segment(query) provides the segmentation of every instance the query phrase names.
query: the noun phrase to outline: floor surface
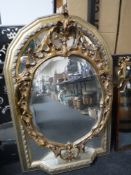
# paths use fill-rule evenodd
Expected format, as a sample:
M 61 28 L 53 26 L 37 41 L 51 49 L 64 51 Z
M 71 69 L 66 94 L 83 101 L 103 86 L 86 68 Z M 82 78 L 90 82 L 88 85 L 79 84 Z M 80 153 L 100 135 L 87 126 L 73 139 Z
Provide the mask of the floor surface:
M 84 168 L 79 170 L 75 170 L 70 172 L 63 173 L 60 175 L 131 175 L 131 152 L 127 151 L 129 152 L 112 152 L 107 155 L 103 156 L 97 158 L 95 162 L 89 167 Z M 46 175 L 46 173 L 41 171 L 31 172 L 26 173 L 22 173 L 20 165 L 18 161 L 16 162 L 10 162 L 9 164 L 3 165 L 0 168 L 0 175 Z

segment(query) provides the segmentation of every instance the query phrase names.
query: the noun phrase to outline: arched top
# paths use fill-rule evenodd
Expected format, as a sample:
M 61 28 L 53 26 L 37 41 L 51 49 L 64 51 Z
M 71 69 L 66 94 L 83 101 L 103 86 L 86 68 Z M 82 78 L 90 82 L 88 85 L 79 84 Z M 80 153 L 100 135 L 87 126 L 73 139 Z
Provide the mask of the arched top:
M 43 17 L 37 19 L 31 23 L 32 24 L 27 25 L 21 29 L 19 31 L 15 39 L 13 40 L 8 48 L 7 53 L 7 57 L 14 58 L 9 60 L 6 59 L 5 62 L 5 70 L 7 64 L 10 69 L 7 69 L 11 71 L 12 63 L 15 67 L 15 63 L 16 63 L 21 50 L 24 48 L 25 44 L 29 44 L 27 43 L 32 39 L 33 39 L 43 31 L 57 25 L 60 21 L 64 25 L 68 24 L 69 21 L 75 24 L 72 25 L 76 25 L 77 28 L 84 33 L 85 36 L 90 40 L 91 44 L 95 46 L 96 50 L 99 50 L 99 52 L 103 61 L 107 62 L 110 68 L 112 68 L 112 59 L 109 51 L 107 45 L 100 34 L 95 27 L 81 19 L 81 18 L 74 16 L 70 16 L 67 18 L 66 19 L 64 15 L 55 15 L 51 16 Z

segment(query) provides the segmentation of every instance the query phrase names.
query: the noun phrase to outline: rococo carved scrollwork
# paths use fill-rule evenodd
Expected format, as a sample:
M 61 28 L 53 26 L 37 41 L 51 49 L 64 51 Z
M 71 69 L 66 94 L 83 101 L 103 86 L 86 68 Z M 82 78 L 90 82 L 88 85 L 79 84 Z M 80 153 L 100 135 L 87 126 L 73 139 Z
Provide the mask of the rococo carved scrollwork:
M 111 110 L 112 94 L 112 77 L 110 67 L 107 60 L 102 56 L 101 51 L 101 47 L 97 44 L 91 42 L 90 37 L 86 32 L 86 30 L 79 26 L 79 24 L 73 19 L 67 16 L 65 16 L 63 20 L 49 26 L 45 26 L 44 29 L 46 31 L 46 35 L 41 41 L 35 48 L 28 48 L 25 54 L 26 56 L 26 62 L 25 67 L 20 74 L 19 71 L 21 52 L 22 49 L 20 49 L 19 58 L 17 61 L 17 66 L 15 75 L 16 85 L 17 83 L 16 90 L 16 105 L 19 112 L 19 116 L 28 133 L 39 146 L 46 147 L 50 149 L 54 152 L 56 156 L 60 156 L 62 159 L 71 161 L 72 159 L 76 159 L 81 154 L 79 153 L 84 152 L 85 145 L 90 139 L 98 134 L 104 127 L 108 119 Z M 102 97 L 100 102 L 101 116 L 100 120 L 96 124 L 91 130 L 91 131 L 84 136 L 73 143 L 69 143 L 65 144 L 52 141 L 47 138 L 41 133 L 37 130 L 33 122 L 32 118 L 32 114 L 29 108 L 29 99 L 32 83 L 33 77 L 36 70 L 42 63 L 51 58 L 55 56 L 62 56 L 66 57 L 71 55 L 78 55 L 82 57 L 90 63 L 95 69 L 102 88 Z M 42 29 L 36 32 L 36 35 L 44 30 Z M 28 46 L 26 42 L 25 41 L 25 45 Z
M 126 74 L 128 66 L 131 66 L 131 57 L 129 56 L 123 56 L 125 57 L 121 57 L 118 63 L 118 80 L 119 78 L 118 89 L 119 87 L 120 91 L 124 91 L 125 87 L 127 83 L 130 79 L 130 77 L 128 76 L 126 76 Z

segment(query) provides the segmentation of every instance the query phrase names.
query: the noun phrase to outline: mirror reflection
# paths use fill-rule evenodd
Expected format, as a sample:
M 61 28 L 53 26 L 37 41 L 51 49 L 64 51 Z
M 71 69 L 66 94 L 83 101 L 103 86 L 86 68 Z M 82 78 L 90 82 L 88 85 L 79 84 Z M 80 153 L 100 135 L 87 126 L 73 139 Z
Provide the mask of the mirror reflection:
M 125 87 L 124 85 L 124 89 L 121 93 L 120 91 L 119 97 L 120 101 L 119 102 L 118 108 L 119 118 L 120 119 L 119 124 L 119 135 L 118 133 L 119 137 L 118 139 L 119 141 L 119 145 L 120 149 L 125 149 L 131 147 L 131 64 L 129 64 L 128 66 L 127 64 L 125 71 L 126 69 L 125 73 L 126 77 L 125 77 L 127 81 L 126 82 Z
M 126 77 L 124 78 L 128 78 L 131 77 L 131 64 L 129 65 L 127 65 L 126 68 Z
M 30 109 L 32 113 L 34 122 L 37 128 L 49 139 L 59 142 L 65 143 L 74 141 L 85 135 L 88 131 L 89 132 L 99 119 L 100 117 L 100 101 L 102 94 L 100 84 L 97 78 L 97 76 L 91 64 L 82 58 L 78 56 L 73 55 L 69 57 L 62 57 L 58 56 L 51 59 L 45 62 L 36 70 L 32 84 L 30 103 Z

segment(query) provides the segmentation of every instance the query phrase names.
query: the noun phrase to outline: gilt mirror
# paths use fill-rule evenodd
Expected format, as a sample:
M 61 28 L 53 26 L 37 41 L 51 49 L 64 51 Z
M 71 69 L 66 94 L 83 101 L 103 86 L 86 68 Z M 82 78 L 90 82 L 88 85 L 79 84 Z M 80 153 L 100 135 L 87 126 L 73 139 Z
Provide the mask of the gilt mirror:
M 95 28 L 78 17 L 70 16 L 66 13 L 63 14 L 40 18 L 21 29 L 17 36 L 13 41 L 9 47 L 6 59 L 5 68 L 5 76 L 13 119 L 16 130 L 18 147 L 23 170 L 41 169 L 49 173 L 57 173 L 82 167 L 91 164 L 97 155 L 101 155 L 109 151 L 110 139 L 110 116 L 112 100 L 112 60 L 106 45 L 102 38 Z
M 116 136 L 115 140 L 116 144 L 115 145 L 115 149 L 118 151 L 122 150 L 131 149 L 131 138 L 130 140 L 131 132 L 131 102 L 130 104 L 131 98 L 131 56 L 129 55 L 122 55 L 118 57 L 117 60 L 115 67 L 116 73 L 116 79 L 118 83 L 117 82 L 115 102 L 117 104 L 116 113 Z

